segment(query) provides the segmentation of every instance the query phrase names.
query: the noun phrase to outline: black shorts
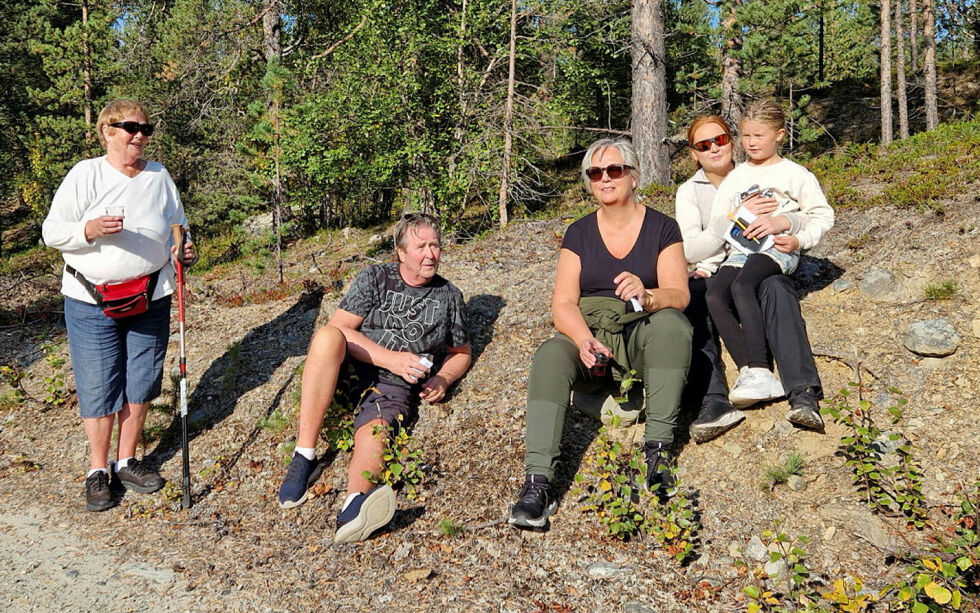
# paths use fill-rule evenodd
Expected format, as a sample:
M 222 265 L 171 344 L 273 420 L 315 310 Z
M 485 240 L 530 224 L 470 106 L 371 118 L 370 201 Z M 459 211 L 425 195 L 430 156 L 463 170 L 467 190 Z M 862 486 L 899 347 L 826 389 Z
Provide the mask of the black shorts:
M 346 397 L 352 401 L 347 406 L 355 406 L 354 432 L 370 422 L 379 419 L 392 428 L 393 434 L 417 412 L 421 385 L 406 386 L 389 381 L 373 366 L 349 360 L 341 374 L 342 379 L 338 385 L 338 395 Z

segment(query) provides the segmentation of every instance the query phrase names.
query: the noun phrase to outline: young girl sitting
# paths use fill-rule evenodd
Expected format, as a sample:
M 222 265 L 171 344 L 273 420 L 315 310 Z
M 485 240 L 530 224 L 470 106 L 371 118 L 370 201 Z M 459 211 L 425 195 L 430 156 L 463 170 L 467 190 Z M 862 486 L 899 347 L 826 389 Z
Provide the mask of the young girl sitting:
M 779 155 L 779 148 L 786 134 L 783 111 L 774 100 L 762 100 L 749 105 L 739 123 L 741 143 L 749 159 L 731 171 L 719 187 L 712 205 L 711 231 L 721 238 L 729 230 L 732 215 L 741 203 L 758 217 L 744 228 L 744 237 L 761 241 L 772 234 L 773 246 L 750 255 L 733 248 L 715 275 L 708 281 L 707 302 L 711 316 L 740 372 L 728 398 L 736 408 L 741 408 L 785 395 L 782 386 L 769 367 L 766 335 L 778 335 L 778 330 L 765 330 L 757 290 L 764 279 L 780 273 L 791 274 L 798 266 L 801 250 L 813 248 L 834 222 L 834 213 L 826 199 L 815 176 L 805 168 Z M 822 423 L 818 414 L 808 409 L 790 411 L 788 419 L 797 425 L 814 428 Z M 761 193 L 771 193 L 771 197 L 757 194 L 741 201 L 740 195 L 756 185 Z

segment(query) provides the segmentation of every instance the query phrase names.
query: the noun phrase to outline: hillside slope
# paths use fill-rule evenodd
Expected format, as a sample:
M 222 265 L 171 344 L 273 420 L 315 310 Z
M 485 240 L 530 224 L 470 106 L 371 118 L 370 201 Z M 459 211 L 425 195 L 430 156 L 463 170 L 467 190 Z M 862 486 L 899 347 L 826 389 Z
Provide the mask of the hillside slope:
M 568 219 L 517 222 L 481 240 L 446 247 L 442 272 L 462 289 L 468 302 L 477 359 L 448 402 L 423 409 L 415 430 L 428 469 L 420 500 L 399 495 L 399 510 L 389 532 L 355 545 L 332 545 L 333 524 L 346 479 L 347 453 L 335 455 L 307 504 L 289 512 L 278 510 L 274 494 L 284 471 L 282 444 L 294 435 L 299 367 L 312 330 L 323 323 L 341 297 L 334 283 L 369 263 L 367 236 L 357 231 L 305 242 L 289 251 L 289 278 L 324 283 L 330 291 L 298 293 L 256 304 L 240 297 L 272 284 L 272 272 L 221 269 L 190 278 L 195 298 L 187 313 L 195 506 L 182 511 L 174 488 L 149 496 L 128 494 L 119 507 L 100 515 L 82 511 L 82 479 L 88 451 L 75 408 L 8 407 L 0 434 L 0 501 L 5 515 L 28 517 L 40 535 L 77 544 L 79 563 L 39 564 L 18 579 L 37 596 L 17 602 L 17 610 L 43 610 L 56 593 L 65 607 L 83 611 L 99 607 L 89 588 L 107 579 L 79 566 L 89 552 L 148 569 L 144 574 L 109 569 L 109 583 L 134 592 L 119 608 L 155 610 L 646 611 L 734 610 L 742 608 L 744 579 L 732 563 L 732 554 L 779 521 L 787 534 L 810 536 L 809 567 L 823 578 L 859 577 L 876 590 L 902 570 L 889 562 L 889 550 L 922 545 L 923 533 L 906 529 L 904 521 L 870 513 L 837 452 L 843 427 L 829 423 L 825 434 L 795 430 L 784 419 L 785 401 L 752 410 L 745 423 L 722 438 L 697 446 L 681 435 L 680 472 L 686 488 L 695 492 L 703 524 L 695 562 L 680 567 L 650 538 L 623 543 L 604 538 L 601 528 L 567 493 L 548 533 L 518 532 L 502 521 L 521 483 L 524 397 L 532 351 L 551 334 L 549 302 L 558 245 Z M 900 431 L 915 444 L 932 517 L 939 519 L 960 485 L 977 479 L 975 413 L 980 365 L 980 278 L 979 184 L 973 182 L 936 212 L 884 207 L 840 211 L 837 226 L 801 266 L 802 306 L 828 398 L 859 375 L 884 427 Z M 179 481 L 180 463 L 169 396 L 164 395 L 151 416 L 147 453 L 167 478 Z M 923 359 L 902 346 L 912 322 L 948 318 L 962 339 L 951 357 Z M 40 398 L 52 365 L 40 358 L 35 327 L 8 328 L 3 356 L 33 359 L 28 389 Z M 597 423 L 575 413 L 566 428 L 562 475 L 566 485 L 597 432 Z M 794 450 L 803 454 L 805 490 L 760 489 L 764 469 Z M 873 301 L 859 285 L 872 270 L 888 268 L 898 279 L 887 302 Z M 882 410 L 896 397 L 887 387 L 901 388 L 909 402 L 901 422 L 891 427 Z M 924 300 L 925 286 L 954 279 L 957 290 L 950 300 Z M 469 528 L 453 538 L 439 534 L 443 519 Z M 636 426 L 615 431 L 621 441 L 640 441 L 643 432 Z M 20 532 L 0 537 L 0 554 L 10 551 Z M 34 289 L 56 292 L 56 277 L 48 274 Z M 167 365 L 176 361 L 176 338 Z

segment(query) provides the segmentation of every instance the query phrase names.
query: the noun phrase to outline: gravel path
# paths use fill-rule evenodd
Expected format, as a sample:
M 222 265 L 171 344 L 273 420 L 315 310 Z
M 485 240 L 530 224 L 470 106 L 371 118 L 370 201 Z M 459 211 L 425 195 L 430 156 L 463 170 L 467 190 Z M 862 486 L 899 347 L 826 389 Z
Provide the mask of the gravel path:
M 104 546 L 84 537 L 67 523 L 60 523 L 36 509 L 25 509 L 0 515 L 0 582 L 7 594 L 4 610 L 10 612 L 68 610 L 76 612 L 91 611 L 180 611 L 192 609 L 188 597 L 172 569 L 138 561 L 120 562 Z

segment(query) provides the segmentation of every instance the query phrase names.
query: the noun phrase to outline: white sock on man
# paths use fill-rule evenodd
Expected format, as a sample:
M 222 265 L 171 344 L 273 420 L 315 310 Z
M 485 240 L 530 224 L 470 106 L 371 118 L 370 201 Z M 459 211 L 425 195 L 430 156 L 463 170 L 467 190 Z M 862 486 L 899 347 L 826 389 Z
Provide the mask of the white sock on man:
M 108 472 L 107 468 L 99 468 L 95 469 L 91 469 L 87 472 L 86 477 L 86 479 L 98 472 L 102 472 L 108 474 Z
M 315 460 L 315 448 L 295 447 L 294 451 L 302 456 L 306 459 L 310 461 Z
M 129 457 L 117 460 L 115 464 L 116 470 L 120 469 L 125 468 L 129 465 L 130 461 L 136 459 L 131 456 Z

